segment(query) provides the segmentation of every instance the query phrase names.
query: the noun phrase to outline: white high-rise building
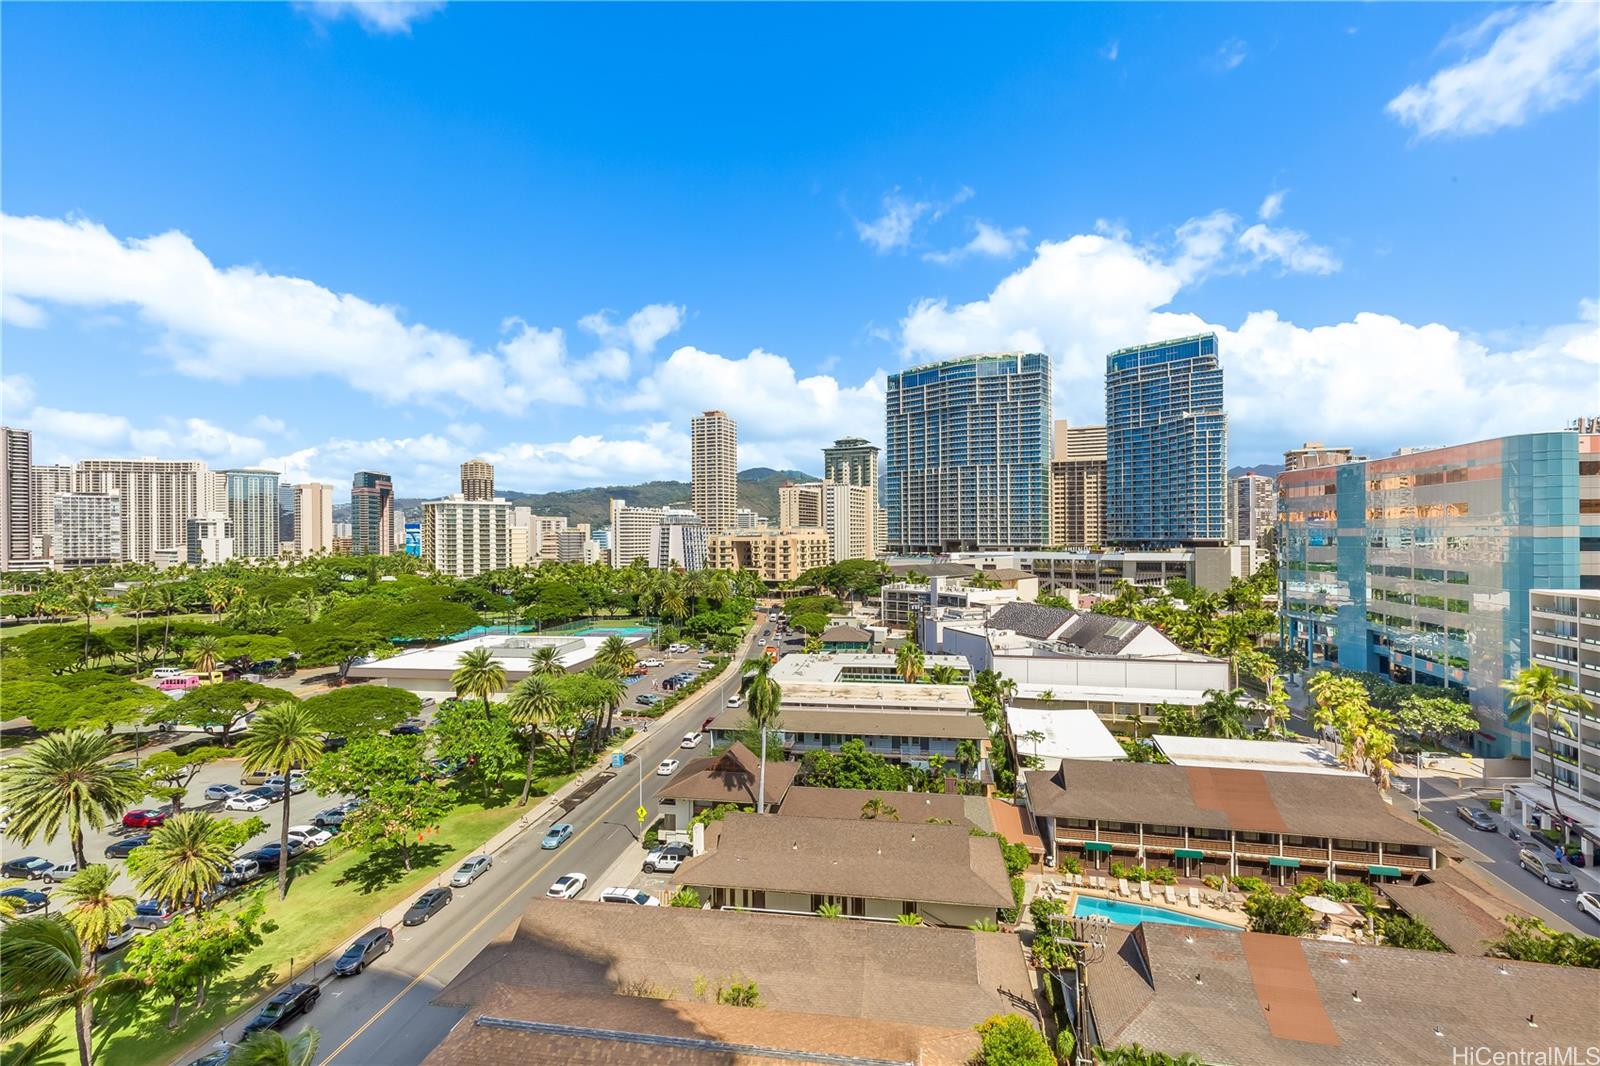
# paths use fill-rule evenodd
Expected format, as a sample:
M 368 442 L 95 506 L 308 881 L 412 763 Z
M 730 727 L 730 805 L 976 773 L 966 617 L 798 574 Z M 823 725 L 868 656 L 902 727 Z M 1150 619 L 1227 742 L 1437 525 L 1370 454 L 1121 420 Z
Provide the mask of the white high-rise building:
M 86 494 L 117 494 L 120 501 L 120 546 L 124 559 L 153 564 L 157 550 L 183 554 L 187 547 L 187 519 L 227 508 L 225 501 L 220 508 L 204 462 L 143 459 L 87 459 L 75 466 L 74 490 Z
M 875 510 L 872 506 L 872 495 L 866 487 L 842 482 L 823 481 L 798 485 L 788 485 L 780 487 L 780 529 L 820 528 L 827 532 L 831 561 L 872 558 L 875 553 L 874 536 Z
M 505 499 L 469 500 L 458 494 L 444 499 L 424 502 L 422 506 L 421 534 L 422 560 L 440 573 L 463 578 L 511 567 L 510 535 L 511 507 Z
M 879 501 L 879 484 L 881 472 L 879 448 L 863 438 L 848 437 L 836 440 L 834 444 L 823 449 L 824 470 L 823 477 L 825 481 L 864 487 L 868 493 L 870 557 L 884 553 L 886 542 L 886 518 Z
M 724 411 L 710 410 L 692 418 L 691 431 L 692 465 L 692 507 L 711 534 L 726 532 L 735 528 L 738 502 L 737 424 Z
M 0 426 L 0 569 L 10 569 L 33 558 L 33 540 L 32 443 L 30 430 Z
M 226 512 L 233 525 L 233 550 L 236 557 L 276 559 L 279 554 L 279 476 L 277 472 L 259 469 L 224 470 L 227 505 Z M 186 551 L 188 535 L 186 527 L 185 544 Z
M 293 541 L 295 553 L 303 559 L 319 553 L 326 555 L 331 554 L 333 549 L 334 527 L 332 513 L 334 486 L 326 483 L 309 482 L 293 485 Z
M 707 536 L 705 525 L 694 512 L 665 507 L 661 522 L 657 527 L 656 555 L 652 565 L 659 569 L 681 568 L 690 571 L 702 569 L 706 564 Z
M 657 555 L 657 530 L 662 523 L 663 513 L 661 508 L 633 507 L 620 498 L 613 498 L 610 503 L 611 531 L 610 535 L 611 565 L 616 568 L 628 567 L 635 559 L 643 559 L 647 565 L 654 566 Z
M 189 519 L 187 523 L 187 541 L 185 561 L 192 566 L 212 565 L 228 561 L 234 555 L 234 528 L 232 520 L 226 513 L 214 512 L 207 515 Z
M 52 542 L 55 564 L 58 569 L 72 569 L 113 564 L 125 558 L 122 536 L 123 523 L 120 496 L 115 492 L 70 492 L 55 494 L 52 501 Z
M 57 493 L 74 491 L 73 467 L 64 465 L 34 465 L 31 471 L 32 552 L 36 559 L 47 559 L 52 555 L 51 544 L 53 521 L 53 498 Z
M 1276 521 L 1277 499 L 1275 478 L 1253 473 L 1246 473 L 1234 479 L 1230 485 L 1228 514 L 1230 538 L 1237 541 L 1248 540 L 1259 544 L 1266 532 L 1274 528 Z

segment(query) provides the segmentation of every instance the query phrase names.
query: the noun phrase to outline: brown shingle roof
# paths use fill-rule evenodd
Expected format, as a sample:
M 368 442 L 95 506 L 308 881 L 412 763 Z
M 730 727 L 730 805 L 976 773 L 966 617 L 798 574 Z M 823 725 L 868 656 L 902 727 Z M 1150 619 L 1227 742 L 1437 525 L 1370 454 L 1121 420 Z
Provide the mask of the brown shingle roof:
M 664 799 L 683 799 L 700 802 L 725 803 L 754 806 L 759 777 L 759 759 L 743 743 L 735 742 L 721 754 L 690 760 L 657 795 Z M 765 781 L 766 802 L 770 805 L 780 803 L 798 771 L 800 765 L 784 761 L 781 752 L 769 752 Z
M 969 826 L 976 824 L 969 819 L 964 796 L 956 794 L 910 792 L 795 786 L 790 788 L 777 813 L 786 816 L 860 820 L 863 805 L 874 799 L 895 809 L 900 823 L 924 823 L 933 818 L 947 819 L 956 825 Z
M 1027 773 L 1028 802 L 1034 811 L 1045 815 L 1352 839 L 1438 847 L 1441 838 L 1393 813 L 1369 780 L 1364 777 L 1066 759 L 1057 770 Z
M 836 625 L 826 629 L 821 633 L 820 638 L 824 643 L 870 643 L 873 635 L 865 629 L 849 625 Z
M 1273 1064 L 1277 1066 L 1410 1066 L 1423 1061 L 1447 1061 L 1451 1049 L 1484 1045 L 1496 1050 L 1593 1045 L 1596 976 L 1588 970 L 1392 948 L 1277 938 L 1268 934 L 1146 924 L 1133 931 L 1112 928 L 1103 958 L 1087 965 L 1086 988 L 1099 1042 L 1108 1046 L 1131 1043 L 1171 1054 L 1190 1053 L 1211 1064 Z M 1321 1015 L 1331 1027 L 1331 1042 L 1276 1037 L 1272 1015 L 1291 1010 L 1306 1033 Z M 1304 965 L 1251 968 L 1250 942 L 1259 941 L 1268 957 L 1299 950 Z M 1539 1028 L 1529 1028 L 1528 1015 L 1534 1015 Z
M 1428 925 L 1444 944 L 1457 954 L 1480 955 L 1485 953 L 1489 942 L 1500 938 L 1506 931 L 1506 916 L 1529 917 L 1530 913 L 1456 866 L 1447 865 L 1417 877 L 1412 883 L 1381 884 L 1378 889 L 1410 915 Z
M 676 884 L 704 887 L 736 888 L 1003 908 L 1013 906 L 1008 877 L 997 840 L 972 835 L 966 826 L 884 821 L 729 814 L 720 824 L 714 849 L 683 863 L 673 878 Z

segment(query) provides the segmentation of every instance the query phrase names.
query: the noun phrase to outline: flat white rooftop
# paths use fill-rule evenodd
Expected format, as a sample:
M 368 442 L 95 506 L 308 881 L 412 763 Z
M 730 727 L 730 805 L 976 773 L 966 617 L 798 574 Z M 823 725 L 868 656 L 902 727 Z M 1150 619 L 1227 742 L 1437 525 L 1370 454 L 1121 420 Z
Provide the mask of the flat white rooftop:
M 1197 706 L 1205 701 L 1206 693 L 1200 690 L 1051 685 L 1030 683 L 1018 685 L 1013 698 L 1035 700 L 1046 699 L 1047 692 L 1051 702 L 1080 703 L 1127 703 L 1152 705 L 1163 702 L 1184 706 Z
M 965 685 L 943 685 L 870 682 L 850 682 L 816 683 L 801 681 L 781 683 L 783 708 L 811 707 L 852 708 L 880 710 L 949 711 L 968 712 L 975 707 L 970 692 Z
M 892 675 L 895 668 L 895 655 L 891 653 L 836 652 L 813 654 L 796 654 L 784 656 L 771 670 L 771 676 L 782 685 L 792 682 L 825 684 L 842 681 L 846 673 L 861 673 L 884 672 Z M 970 676 L 971 666 L 966 656 L 935 654 L 924 657 L 924 671 L 930 670 L 936 666 L 951 666 L 962 672 L 963 676 Z M 885 683 L 897 684 L 899 680 L 886 678 Z
M 1092 710 L 1081 708 L 1053 709 L 1007 706 L 1006 713 L 1007 722 L 1020 754 L 1037 756 L 1048 768 L 1063 759 L 1113 760 L 1126 758 L 1126 754 L 1121 745 Z M 1043 736 L 1042 740 L 1028 740 L 1025 735 L 1035 731 Z
M 1352 776 L 1361 776 L 1358 772 L 1341 767 L 1333 753 L 1310 741 L 1276 741 L 1156 735 L 1150 739 L 1172 763 L 1181 766 L 1244 769 Z
M 486 648 L 505 670 L 509 681 L 519 680 L 530 672 L 531 658 L 535 649 L 544 646 L 557 647 L 561 666 L 570 669 L 591 660 L 607 636 L 491 634 L 431 647 L 407 651 L 387 659 L 352 667 L 349 676 L 379 680 L 394 678 L 413 679 L 445 679 L 455 670 L 462 655 L 473 649 Z M 631 644 L 643 643 L 644 636 L 623 636 Z

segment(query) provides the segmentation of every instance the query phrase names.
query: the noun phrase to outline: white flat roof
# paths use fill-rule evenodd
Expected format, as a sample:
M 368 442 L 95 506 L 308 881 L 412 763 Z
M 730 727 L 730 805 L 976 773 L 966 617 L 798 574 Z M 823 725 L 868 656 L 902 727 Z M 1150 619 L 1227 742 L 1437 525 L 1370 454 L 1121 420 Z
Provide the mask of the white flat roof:
M 1047 691 L 1055 701 L 1071 701 L 1152 704 L 1164 702 L 1185 706 L 1198 706 L 1206 700 L 1206 691 L 1199 690 L 1136 688 L 1109 688 L 1097 686 L 1072 686 L 1037 684 L 1019 684 L 1015 692 L 1015 698 L 1040 700 Z
M 806 681 L 787 681 L 782 683 L 782 708 L 805 706 L 846 706 L 884 710 L 901 709 L 919 711 L 971 711 L 975 705 L 966 685 L 944 685 L 867 682 L 844 682 L 818 683 Z
M 555 634 L 546 635 L 530 634 L 513 635 L 491 634 L 431 647 L 412 650 L 373 663 L 354 666 L 349 672 L 351 676 L 376 679 L 395 678 L 448 678 L 466 651 L 486 647 L 505 670 L 509 681 L 519 680 L 528 674 L 533 649 L 542 646 L 555 646 L 562 650 L 558 661 L 567 669 L 590 661 L 606 639 L 606 635 L 583 636 Z M 624 636 L 630 644 L 643 643 L 644 635 Z
M 1358 772 L 1341 767 L 1333 753 L 1310 741 L 1277 741 L 1157 735 L 1151 738 L 1164 755 L 1177 766 L 1248 769 L 1350 776 L 1361 776 Z
M 772 669 L 771 676 L 782 684 L 793 682 L 826 684 L 838 681 L 845 670 L 871 668 L 893 671 L 895 664 L 895 655 L 891 653 L 834 652 L 830 653 L 785 655 Z M 936 666 L 952 666 L 966 674 L 971 672 L 970 662 L 965 656 L 935 654 L 924 656 L 924 671 L 930 670 Z
M 1101 760 L 1122 759 L 1127 756 L 1121 745 L 1095 713 L 1085 708 L 1059 709 L 1025 708 L 1008 706 L 1005 711 L 1008 724 L 1019 751 L 1022 755 L 1035 755 L 1047 766 L 1064 759 L 1092 759 Z M 1044 734 L 1044 739 L 1036 742 L 1024 738 L 1024 734 L 1034 731 Z

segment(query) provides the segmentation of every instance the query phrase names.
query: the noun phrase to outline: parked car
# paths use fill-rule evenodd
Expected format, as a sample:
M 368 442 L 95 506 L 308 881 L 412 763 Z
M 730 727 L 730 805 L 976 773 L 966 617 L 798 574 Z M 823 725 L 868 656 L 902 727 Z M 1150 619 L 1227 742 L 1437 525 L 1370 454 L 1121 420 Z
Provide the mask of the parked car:
M 149 829 L 161 826 L 170 816 L 170 811 L 163 809 L 135 809 L 125 813 L 121 821 L 124 828 L 143 829 Z
M 603 890 L 599 897 L 602 902 L 627 904 L 647 906 L 661 906 L 661 900 L 641 890 L 622 887 L 610 887 Z
M 236 795 L 241 794 L 243 790 L 238 786 L 228 783 L 219 783 L 208 786 L 204 792 L 204 798 L 208 801 L 225 801 Z
M 341 827 L 347 816 L 343 808 L 336 806 L 317 812 L 311 819 L 311 824 L 317 827 L 325 829 L 337 829 Z
M 656 772 L 657 776 L 670 776 L 678 770 L 681 764 L 679 760 L 670 758 L 662 761 L 658 766 Z
M 715 666 L 711 661 L 702 659 L 696 665 L 697 669 L 702 670 L 707 670 L 711 669 Z
M 422 721 L 415 719 L 409 719 L 398 724 L 391 729 L 390 733 L 397 736 L 422 735 L 425 730 L 425 725 Z
M 137 902 L 134 913 L 128 922 L 136 929 L 157 930 L 167 927 L 177 915 L 177 909 L 172 905 L 162 900 L 150 899 Z
M 573 826 L 567 823 L 557 823 L 550 826 L 541 842 L 541 850 L 554 850 L 570 839 L 574 832 Z
M 323 845 L 333 838 L 333 834 L 327 830 L 310 825 L 290 826 L 288 830 L 288 837 L 291 842 L 298 840 L 306 849 L 314 849 Z
M 1495 832 L 1499 829 L 1497 823 L 1490 813 L 1480 808 L 1460 804 L 1456 809 L 1457 816 L 1466 821 L 1476 830 L 1490 832 Z
M 273 842 L 262 846 L 253 856 L 264 866 L 276 866 L 283 846 L 278 842 Z M 307 846 L 295 837 L 291 836 L 288 843 L 288 853 L 291 860 L 295 859 L 307 850 Z
M 725 705 L 730 708 L 737 708 L 741 706 L 742 702 L 742 697 L 736 694 L 728 698 Z
M 224 804 L 224 810 L 254 812 L 267 809 L 270 805 L 270 800 L 251 791 L 238 793 L 229 797 Z
M 1576 906 L 1582 912 L 1600 922 L 1600 894 L 1592 892 L 1581 892 L 1576 899 Z
M 453 895 L 449 888 L 440 887 L 426 890 L 404 914 L 403 924 L 407 926 L 419 925 L 425 922 L 451 902 Z
M 366 966 L 392 949 L 394 942 L 393 933 L 389 928 L 380 926 L 365 932 L 352 943 L 333 965 L 335 975 L 346 977 L 359 975 Z
M 305 792 L 308 787 L 304 773 L 300 771 L 294 771 L 286 778 L 280 774 L 275 774 L 264 783 L 265 787 L 272 787 L 280 790 L 286 788 L 295 795 Z
M 551 885 L 546 894 L 548 898 L 569 899 L 575 898 L 586 886 L 587 882 L 586 875 L 574 872 L 562 875 Z
M 259 769 L 241 773 L 240 784 L 246 787 L 256 787 L 264 784 L 275 775 L 273 771 L 265 769 Z
M 680 746 L 682 749 L 691 749 L 696 747 L 704 740 L 704 732 L 696 731 L 685 734 Z
M 682 863 L 692 856 L 692 849 L 688 844 L 675 843 L 657 847 L 647 854 L 642 867 L 645 872 L 675 872 Z
M 0 892 L 0 898 L 18 900 L 18 909 L 20 913 L 30 913 L 45 907 L 50 899 L 45 893 L 32 889 L 18 886 Z
M 458 868 L 453 875 L 450 882 L 451 887 L 462 888 L 469 886 L 479 877 L 490 869 L 492 865 L 492 858 L 487 855 L 478 855 L 467 858 Z
M 295 1018 L 311 1012 L 320 997 L 320 990 L 315 984 L 293 983 L 275 994 L 255 1017 L 245 1025 L 242 1035 L 247 1037 L 258 1031 L 280 1029 Z
M 0 865 L 0 877 L 8 879 L 18 879 L 29 880 L 42 878 L 55 864 L 50 860 L 36 856 L 25 856 L 9 860 Z
M 668 649 L 669 653 L 678 654 L 685 653 L 690 650 L 690 646 L 681 642 L 671 644 Z
M 658 658 L 648 658 L 641 661 L 640 665 L 650 668 L 658 668 L 664 666 L 664 661 Z
M 642 706 L 649 707 L 661 702 L 661 698 L 658 694 L 645 693 L 640 695 L 636 699 L 636 703 Z
M 130 922 L 124 922 L 123 926 L 109 935 L 100 950 L 101 954 L 106 954 L 119 949 L 132 941 L 137 933 Z
M 73 861 L 54 865 L 43 873 L 42 879 L 57 883 L 64 882 L 77 874 L 81 867 Z
M 118 858 L 125 859 L 134 850 L 145 845 L 150 838 L 146 835 L 126 838 L 107 846 L 103 854 L 107 859 Z
M 1518 852 L 1518 862 L 1520 867 L 1541 878 L 1549 886 L 1562 889 L 1577 889 L 1577 883 L 1572 874 L 1562 869 L 1555 861 L 1525 847 Z
M 224 883 L 230 885 L 243 884 L 260 876 L 262 871 L 260 863 L 253 858 L 241 857 L 231 861 L 224 870 L 223 877 Z

